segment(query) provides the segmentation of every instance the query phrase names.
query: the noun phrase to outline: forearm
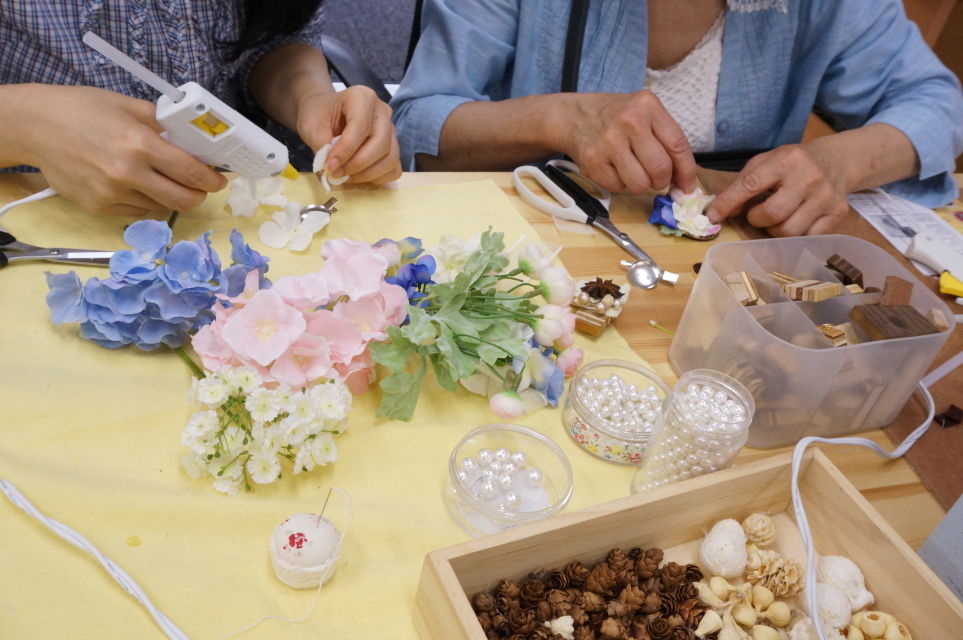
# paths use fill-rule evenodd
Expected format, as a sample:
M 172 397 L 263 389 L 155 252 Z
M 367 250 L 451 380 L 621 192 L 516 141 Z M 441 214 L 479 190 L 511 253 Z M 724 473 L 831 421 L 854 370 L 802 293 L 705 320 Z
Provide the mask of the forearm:
M 35 111 L 29 106 L 43 90 L 42 85 L 22 84 L 0 85 L 0 168 L 26 164 L 35 164 L 31 149 L 30 137 L 36 125 L 36 118 L 30 114 Z
M 327 61 L 322 53 L 310 45 L 299 43 L 292 43 L 280 47 L 264 55 L 253 68 L 249 81 L 249 90 L 260 108 L 277 122 L 290 129 L 297 130 L 299 108 L 310 96 L 335 92 L 327 69 Z
M 898 129 L 887 124 L 874 123 L 866 126 L 817 139 L 805 145 L 818 156 L 824 159 L 825 166 L 833 168 L 830 179 L 837 181 L 837 188 L 843 193 L 849 193 L 886 184 L 916 175 L 919 170 L 919 160 L 910 139 Z
M 438 156 L 419 154 L 416 159 L 419 170 L 509 170 L 521 164 L 563 152 L 560 133 L 566 125 L 564 112 L 571 107 L 571 97 L 561 94 L 548 94 L 516 98 L 495 102 L 479 101 L 462 104 L 451 112 L 442 128 Z

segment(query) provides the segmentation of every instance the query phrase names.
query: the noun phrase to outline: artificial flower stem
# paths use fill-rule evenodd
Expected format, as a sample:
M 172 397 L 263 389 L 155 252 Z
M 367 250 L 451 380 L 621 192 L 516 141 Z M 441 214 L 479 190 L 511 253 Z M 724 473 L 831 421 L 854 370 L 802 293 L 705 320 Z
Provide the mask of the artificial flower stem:
M 195 378 L 202 379 L 206 377 L 205 373 L 188 355 L 184 350 L 183 347 L 179 347 L 174 350 L 190 369 Z
M 466 338 L 474 340 L 480 343 L 487 344 L 500 350 L 507 354 L 508 356 L 513 357 L 517 355 L 512 352 L 499 345 L 487 340 L 468 334 L 463 334 L 457 333 L 452 335 L 456 338 Z

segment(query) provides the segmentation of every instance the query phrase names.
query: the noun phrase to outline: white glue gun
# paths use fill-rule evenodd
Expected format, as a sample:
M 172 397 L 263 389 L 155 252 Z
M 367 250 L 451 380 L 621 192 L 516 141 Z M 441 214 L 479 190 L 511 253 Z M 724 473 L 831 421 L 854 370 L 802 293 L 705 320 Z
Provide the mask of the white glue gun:
M 195 82 L 188 82 L 177 88 L 138 63 L 93 33 L 85 32 L 83 42 L 161 93 L 157 101 L 156 119 L 166 131 L 161 135 L 171 143 L 208 165 L 235 172 L 245 177 L 257 179 L 280 175 L 294 179 L 298 174 L 288 162 L 289 155 L 286 146 Z

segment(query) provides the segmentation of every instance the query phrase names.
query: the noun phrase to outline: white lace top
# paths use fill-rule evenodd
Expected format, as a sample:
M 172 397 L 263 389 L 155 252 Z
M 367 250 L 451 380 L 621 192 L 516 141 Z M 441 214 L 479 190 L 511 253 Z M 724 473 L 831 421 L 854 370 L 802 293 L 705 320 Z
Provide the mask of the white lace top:
M 694 152 L 710 151 L 714 148 L 715 136 L 715 108 L 722 57 L 722 44 L 726 11 L 722 11 L 717 19 L 691 52 L 678 63 L 663 69 L 646 69 L 645 87 L 655 93 L 667 110 L 680 125 Z

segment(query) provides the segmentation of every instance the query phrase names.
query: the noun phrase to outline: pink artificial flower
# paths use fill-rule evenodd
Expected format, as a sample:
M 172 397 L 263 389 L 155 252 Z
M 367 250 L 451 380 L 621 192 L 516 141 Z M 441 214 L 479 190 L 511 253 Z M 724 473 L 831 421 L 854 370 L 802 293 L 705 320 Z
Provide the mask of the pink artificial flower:
M 399 286 L 383 282 L 379 291 L 355 300 L 344 301 L 335 306 L 333 310 L 336 316 L 354 323 L 358 326 L 365 341 L 384 341 L 387 337 L 386 330 L 388 326 L 399 325 L 403 322 L 407 314 L 408 299 L 405 289 Z
M 305 332 L 306 322 L 301 312 L 287 305 L 281 295 L 271 289 L 265 289 L 257 292 L 245 306 L 228 316 L 221 330 L 221 337 L 241 360 L 251 360 L 263 366 L 267 366 L 285 352 Z
M 318 273 L 309 273 L 299 276 L 288 276 L 280 278 L 274 283 L 272 289 L 283 297 L 288 304 L 300 309 L 316 308 L 326 305 L 330 300 L 327 281 Z
M 563 350 L 557 357 L 555 363 L 563 371 L 566 378 L 570 377 L 574 374 L 581 364 L 584 357 L 584 353 L 582 349 L 577 347 L 571 347 Z
M 191 340 L 193 349 L 201 358 L 204 368 L 212 372 L 217 372 L 228 366 L 237 366 L 238 364 L 233 351 L 227 343 L 221 338 L 219 320 L 215 321 L 200 328 Z
M 307 315 L 307 332 L 313 336 L 321 337 L 326 341 L 332 365 L 344 365 L 349 363 L 364 352 L 367 344 L 362 335 L 361 331 L 353 322 L 339 317 L 330 310 L 323 309 Z
M 546 301 L 552 304 L 561 305 L 570 303 L 575 291 L 575 287 L 574 282 L 565 268 L 561 267 L 549 267 L 542 270 L 540 277 L 539 289 Z
M 327 241 L 322 248 L 322 256 L 326 260 L 319 274 L 325 279 L 332 297 L 346 295 L 352 300 L 377 292 L 389 265 L 387 258 L 367 243 L 340 239 Z
M 574 331 L 574 316 L 566 308 L 552 304 L 547 304 L 538 308 L 537 313 L 543 317 L 537 320 L 533 328 L 536 341 L 543 346 L 551 346 L 558 340 L 563 339 Z
M 491 396 L 489 400 L 490 409 L 500 418 L 505 419 L 514 419 L 526 414 L 525 407 L 521 397 L 516 391 L 502 391 Z
M 322 377 L 330 377 L 332 372 L 329 344 L 325 339 L 316 336 L 305 334 L 278 357 L 270 368 L 267 381 L 275 381 L 296 388 L 301 388 Z
M 334 366 L 339 378 L 343 380 L 351 393 L 355 395 L 359 395 L 365 393 L 375 378 L 375 363 L 366 349 L 362 354 L 347 364 L 339 364 Z

